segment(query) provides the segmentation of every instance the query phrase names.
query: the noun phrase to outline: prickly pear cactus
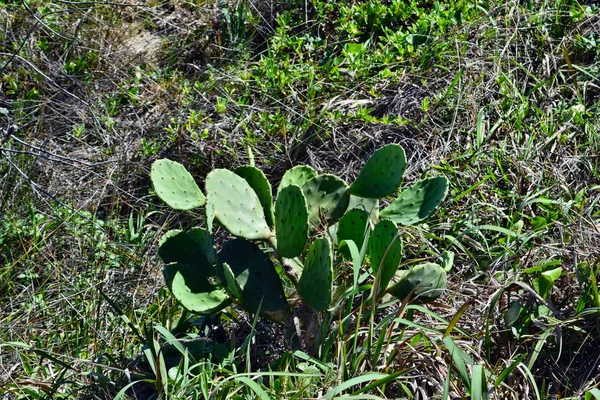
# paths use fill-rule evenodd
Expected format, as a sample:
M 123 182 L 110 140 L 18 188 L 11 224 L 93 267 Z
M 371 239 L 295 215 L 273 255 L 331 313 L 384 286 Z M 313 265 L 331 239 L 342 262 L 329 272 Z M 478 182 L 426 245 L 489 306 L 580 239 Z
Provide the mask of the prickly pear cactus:
M 176 262 L 181 262 L 188 265 L 193 265 L 199 263 L 208 264 L 211 268 L 217 261 L 217 257 L 212 236 L 202 228 L 193 228 L 187 231 L 175 230 L 168 231 L 159 242 L 158 254 L 165 263 Z M 208 276 L 214 276 L 215 271 L 212 267 L 211 272 Z
M 229 170 L 221 169 L 216 169 L 208 174 L 205 185 L 208 199 L 213 214 L 219 221 L 232 235 L 252 240 L 259 239 L 267 239 L 272 235 L 265 218 L 263 208 L 257 195 L 250 185 L 242 178 Z
M 254 190 L 259 199 L 264 211 L 265 219 L 269 227 L 274 227 L 274 219 L 272 199 L 272 190 L 271 185 L 262 171 L 252 166 L 243 166 L 236 169 L 234 172 L 241 177 L 245 179 Z
M 360 250 L 361 249 L 365 238 L 367 226 L 369 218 L 367 213 L 357 208 L 358 209 L 353 209 L 345 213 L 339 221 L 337 229 L 337 241 L 340 243 L 345 240 L 352 240 Z M 351 258 L 349 249 L 345 246 L 340 246 L 338 250 L 344 258 L 349 259 Z
M 398 228 L 396 224 L 389 220 L 380 220 L 375 227 L 369 238 L 369 253 L 372 270 L 374 275 L 378 274 L 379 269 L 381 269 L 379 290 L 385 290 L 390 281 L 394 276 L 401 260 L 402 250 L 402 245 L 400 237 L 398 235 Z
M 401 225 L 413 225 L 426 219 L 445 198 L 448 190 L 448 180 L 444 177 L 434 177 L 419 181 L 410 187 L 402 191 L 398 198 L 380 213 L 380 217 L 389 219 Z
M 177 262 L 164 265 L 163 273 L 166 283 L 174 297 L 182 306 L 190 311 L 202 314 L 212 314 L 221 310 L 228 306 L 230 303 L 229 297 L 224 290 L 213 285 L 203 276 L 203 271 L 193 266 L 187 265 Z
M 313 178 L 317 176 L 316 172 L 312 167 L 305 165 L 299 165 L 301 166 L 296 166 L 287 171 L 282 178 L 277 190 L 278 193 L 285 187 L 292 184 L 303 187 L 306 182 Z
M 205 197 L 195 182 L 193 178 L 183 165 L 167 159 L 162 159 L 154 162 L 151 168 L 150 177 L 157 195 L 168 205 L 172 208 L 178 210 L 189 210 L 204 205 L 205 201 Z
M 398 271 L 395 277 L 398 281 L 388 289 L 388 293 L 403 301 L 411 293 L 411 302 L 419 304 L 426 303 L 433 301 L 443 294 L 446 287 L 447 278 L 444 269 L 437 264 L 431 263 L 424 263 L 416 266 L 409 270 Z
M 326 237 L 322 237 L 314 240 L 309 248 L 306 258 L 303 271 L 297 286 L 297 290 L 306 302 L 318 311 L 323 311 L 327 309 L 331 302 L 333 286 L 333 259 L 330 240 Z
M 406 159 L 404 150 L 400 145 L 394 144 L 389 144 L 375 151 L 361 170 L 357 178 L 350 188 L 351 194 L 360 197 L 378 199 L 395 193 L 402 181 L 403 176 L 406 169 Z
M 204 314 L 217 312 L 233 302 L 248 311 L 277 321 L 292 320 L 279 273 L 285 273 L 303 301 L 299 307 L 319 316 L 315 321 L 327 321 L 320 312 L 329 310 L 332 305 L 334 278 L 333 263 L 348 264 L 339 257 L 334 260 L 335 251 L 343 257 L 351 258 L 349 250 L 343 243 L 353 241 L 369 262 L 379 284 L 378 299 L 386 292 L 402 299 L 412 293 L 416 302 L 428 302 L 438 297 L 446 287 L 446 272 L 452 266 L 452 253 L 443 254 L 443 268 L 435 264 L 422 264 L 406 271 L 397 271 L 401 259 L 402 247 L 397 224 L 410 225 L 426 219 L 446 196 L 448 185 L 446 178 L 432 178 L 420 181 L 400 193 L 397 199 L 379 213 L 379 199 L 395 193 L 401 184 L 406 165 L 404 150 L 398 145 L 388 145 L 374 152 L 350 187 L 341 179 L 329 174 L 319 175 L 309 166 L 297 166 L 286 172 L 277 189 L 277 197 L 274 203 L 271 186 L 264 174 L 252 165 L 234 170 L 217 169 L 209 173 L 205 180 L 206 199 L 184 166 L 168 160 L 159 160 L 152 166 L 151 177 L 156 193 L 172 208 L 186 210 L 206 204 L 206 228 L 194 228 L 188 231 L 170 230 L 159 242 L 159 254 L 165 263 L 164 270 L 165 281 L 176 299 L 188 310 Z M 225 243 L 217 254 L 211 233 L 212 225 L 217 221 L 235 238 Z M 308 344 L 321 324 L 305 322 L 294 323 L 295 331 Z M 338 286 L 340 300 L 348 288 L 343 284 Z M 362 260 L 353 259 L 354 268 L 358 268 Z M 309 244 L 311 231 L 316 238 Z M 332 244 L 330 238 L 334 239 L 337 249 Z M 251 241 L 260 241 L 260 247 Z M 281 266 L 278 270 L 273 262 Z
M 241 296 L 240 300 L 245 309 L 255 314 L 260 309 L 260 314 L 277 321 L 283 321 L 289 313 L 289 309 L 280 279 L 272 262 L 267 255 L 262 252 L 258 246 L 251 242 L 241 239 L 233 239 L 224 244 L 218 255 L 219 261 L 217 268 L 218 274 L 225 282 L 226 278 L 223 265 L 228 264 L 241 290 Z
M 308 240 L 308 231 L 309 229 L 307 204 L 301 189 L 293 184 L 285 187 L 279 192 L 276 202 L 275 207 L 277 251 L 279 255 L 286 258 L 293 258 L 299 256 L 302 252 Z
M 304 194 L 307 201 L 310 221 L 313 225 L 320 226 L 322 217 L 329 224 L 335 223 L 345 212 L 348 206 L 350 197 L 348 187 L 344 181 L 334 175 L 324 174 L 315 177 L 306 182 L 302 188 Z

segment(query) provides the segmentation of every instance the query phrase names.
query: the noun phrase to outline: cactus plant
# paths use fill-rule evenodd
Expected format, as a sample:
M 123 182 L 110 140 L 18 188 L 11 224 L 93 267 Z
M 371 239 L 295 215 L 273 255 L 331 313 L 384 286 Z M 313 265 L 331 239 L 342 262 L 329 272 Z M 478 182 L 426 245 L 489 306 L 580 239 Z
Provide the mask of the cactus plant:
M 150 174 L 152 183 L 157 194 L 164 202 L 172 208 L 178 210 L 188 210 L 205 205 L 205 197 L 188 171 L 179 163 L 166 159 L 162 159 L 153 163 Z
M 326 237 L 322 237 L 314 240 L 309 248 L 303 270 L 297 287 L 298 291 L 305 301 L 317 311 L 323 311 L 327 309 L 331 303 L 333 278 L 333 259 L 330 240 Z
M 163 272 L 167 284 L 175 298 L 188 310 L 204 314 L 218 311 L 232 303 L 276 321 L 290 320 L 290 309 L 283 288 L 295 289 L 302 300 L 299 308 L 312 310 L 307 315 L 320 314 L 320 321 L 327 320 L 323 313 L 333 308 L 349 289 L 356 290 L 362 260 L 352 259 L 353 275 L 346 272 L 350 255 L 341 243 L 353 241 L 362 251 L 360 256 L 370 263 L 371 279 L 378 276 L 379 291 L 373 294 L 375 300 L 387 293 L 402 299 L 412 293 L 418 303 L 438 298 L 446 286 L 446 273 L 452 263 L 452 254 L 443 253 L 444 269 L 436 264 L 422 264 L 405 271 L 397 271 L 401 260 L 402 246 L 397 224 L 408 225 L 418 223 L 429 216 L 446 195 L 448 183 L 443 177 L 425 179 L 400 192 L 396 200 L 380 212 L 378 199 L 398 191 L 406 164 L 404 152 L 399 145 L 389 145 L 374 152 L 350 187 L 341 179 L 331 174 L 319 175 L 309 166 L 297 166 L 286 172 L 277 189 L 277 196 L 273 203 L 271 186 L 263 173 L 253 166 L 240 167 L 233 172 L 225 169 L 212 170 L 205 179 L 205 197 L 182 165 L 166 160 L 157 160 L 152 168 L 151 177 L 157 195 L 176 210 L 206 204 L 206 227 L 185 231 L 175 230 L 167 232 L 159 243 L 159 254 L 165 263 Z M 224 242 L 217 254 L 211 232 L 215 219 L 235 238 Z M 334 261 L 339 279 L 334 296 Z M 321 324 L 303 321 L 295 329 Z M 344 257 L 332 259 L 335 250 Z M 289 281 L 284 285 L 282 278 L 285 272 Z
M 302 252 L 308 240 L 308 232 L 309 228 L 307 204 L 301 189 L 297 186 L 293 184 L 287 186 L 280 191 L 277 198 L 275 206 L 277 249 L 278 254 L 283 257 L 292 258 L 299 256 Z
M 443 201 L 447 194 L 448 188 L 448 180 L 444 177 L 434 177 L 419 181 L 407 189 L 403 190 L 395 201 L 394 201 L 380 213 L 380 217 L 389 219 L 401 225 L 413 225 L 427 218 L 439 204 Z
M 393 221 L 387 220 L 380 220 L 375 227 L 369 239 L 369 253 L 372 269 L 374 275 L 380 274 L 379 287 L 382 291 L 387 287 L 390 281 L 394 276 L 401 260 L 402 246 L 401 240 L 398 234 L 398 227 Z
M 388 288 L 388 292 L 399 299 L 404 300 L 410 295 L 413 302 L 418 303 L 425 303 L 433 301 L 443 294 L 446 287 L 446 283 L 447 279 L 445 270 L 437 264 L 431 263 L 425 263 L 416 266 L 409 270 L 398 271 L 395 277 L 397 281 L 395 284 Z
M 350 191 L 353 195 L 365 198 L 379 199 L 392 194 L 397 190 L 401 183 L 406 167 L 406 158 L 404 150 L 400 145 L 394 144 L 389 144 L 375 151 L 363 167 L 354 183 L 350 186 Z
M 350 195 L 346 183 L 338 177 L 328 174 L 319 175 L 309 180 L 303 185 L 302 190 L 307 201 L 310 221 L 313 225 L 320 226 L 322 219 L 329 223 L 335 223 L 344 213 L 348 207 Z
M 221 222 L 229 232 L 236 236 L 248 239 L 267 239 L 272 235 L 265 218 L 263 208 L 258 197 L 255 192 L 245 179 L 226 169 L 216 169 L 208 174 L 205 182 L 207 195 L 215 217 Z
M 272 199 L 272 189 L 270 184 L 263 172 L 252 166 L 243 166 L 236 169 L 234 172 L 241 177 L 245 179 L 255 192 L 258 197 L 264 212 L 264 216 L 268 226 L 273 228 L 274 224 L 274 219 Z

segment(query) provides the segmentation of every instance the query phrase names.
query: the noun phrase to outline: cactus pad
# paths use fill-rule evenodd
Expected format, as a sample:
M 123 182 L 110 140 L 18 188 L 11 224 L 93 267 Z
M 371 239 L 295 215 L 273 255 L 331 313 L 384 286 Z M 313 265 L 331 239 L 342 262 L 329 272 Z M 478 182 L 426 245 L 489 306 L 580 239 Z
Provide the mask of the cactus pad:
M 215 271 L 211 266 L 217 263 L 217 257 L 212 236 L 205 230 L 201 228 L 193 228 L 188 231 L 174 230 L 168 231 L 160 240 L 159 245 L 158 254 L 165 263 L 176 262 L 180 262 L 187 265 L 207 264 L 211 272 L 205 275 L 214 277 Z
M 261 314 L 273 320 L 283 321 L 289 312 L 288 306 L 280 279 L 271 260 L 254 243 L 241 239 L 234 239 L 225 243 L 219 253 L 219 263 L 216 268 L 219 276 L 226 279 L 223 264 L 228 264 L 241 290 L 241 302 L 248 312 L 256 313 L 260 307 Z
M 292 258 L 299 256 L 302 252 L 308 240 L 308 213 L 306 201 L 301 189 L 297 186 L 292 184 L 285 187 L 279 192 L 275 206 L 276 233 L 277 243 L 277 252 L 281 257 Z
M 400 237 L 396 237 L 398 232 L 398 228 L 396 224 L 389 220 L 380 220 L 371 234 L 369 240 L 369 253 L 373 274 L 377 274 L 381 266 L 382 269 L 380 275 L 380 291 L 386 288 L 396 272 L 401 261 L 402 245 Z
M 212 206 L 211 199 L 207 198 L 205 207 L 207 231 L 211 234 L 212 234 L 212 229 L 215 216 L 214 211 L 214 207 Z
M 274 227 L 274 220 L 272 198 L 272 190 L 271 185 L 262 171 L 252 166 L 243 166 L 236 169 L 234 172 L 241 177 L 244 178 L 253 189 L 257 195 L 263 208 L 266 222 L 269 227 Z
M 360 250 L 362 247 L 365 237 L 366 229 L 369 217 L 367 213 L 358 208 L 357 209 L 353 209 L 345 213 L 339 221 L 337 229 L 337 241 L 340 243 L 345 240 L 352 240 Z M 340 246 L 339 251 L 345 259 L 350 259 L 351 257 L 349 249 L 345 246 Z
M 446 287 L 446 272 L 437 264 L 428 263 L 418 265 L 409 270 L 399 271 L 396 275 L 397 282 L 388 289 L 388 293 L 403 301 L 408 295 L 412 293 L 412 298 L 414 303 L 427 303 L 433 301 L 443 294 Z
M 313 224 L 320 225 L 322 216 L 327 223 L 335 223 L 344 213 L 348 207 L 350 195 L 346 183 L 342 180 L 334 175 L 324 174 L 315 177 L 306 182 L 302 189 L 307 201 L 310 221 Z
M 215 169 L 206 176 L 206 191 L 213 214 L 227 230 L 233 235 L 249 239 L 267 239 L 272 235 L 265 219 L 263 208 L 257 195 L 245 179 L 226 169 Z
M 227 293 L 222 289 L 218 288 L 213 285 L 199 273 L 198 269 L 181 263 L 176 262 L 165 265 L 163 272 L 166 283 L 173 295 L 181 305 L 190 311 L 202 314 L 212 314 L 226 307 L 230 302 Z
M 331 302 L 333 287 L 333 260 L 331 247 L 331 243 L 327 237 L 315 239 L 309 248 L 306 258 L 303 271 L 297 286 L 298 292 L 308 304 L 318 311 L 323 311 L 327 309 Z
M 348 210 L 359 209 L 369 213 L 374 220 L 378 219 L 379 213 L 379 199 L 372 199 L 364 198 L 352 195 L 351 194 L 348 209 Z
M 278 193 L 285 187 L 292 184 L 303 187 L 306 182 L 318 175 L 312 167 L 305 165 L 300 165 L 292 168 L 287 171 L 282 178 L 277 190 Z
M 406 167 L 406 158 L 404 150 L 400 145 L 394 144 L 389 144 L 375 151 L 361 170 L 357 178 L 350 188 L 350 192 L 354 195 L 366 198 L 372 198 L 377 199 L 382 198 L 396 192 L 401 183 Z
M 402 225 L 413 225 L 427 218 L 434 210 L 445 199 L 448 189 L 448 182 L 446 177 L 435 177 L 419 181 L 402 192 L 397 199 L 380 213 L 381 218 L 386 218 Z
M 179 163 L 166 159 L 162 159 L 154 162 L 152 166 L 150 175 L 153 186 L 158 196 L 168 205 L 172 208 L 178 210 L 189 210 L 204 205 L 205 201 L 205 197 L 188 171 Z

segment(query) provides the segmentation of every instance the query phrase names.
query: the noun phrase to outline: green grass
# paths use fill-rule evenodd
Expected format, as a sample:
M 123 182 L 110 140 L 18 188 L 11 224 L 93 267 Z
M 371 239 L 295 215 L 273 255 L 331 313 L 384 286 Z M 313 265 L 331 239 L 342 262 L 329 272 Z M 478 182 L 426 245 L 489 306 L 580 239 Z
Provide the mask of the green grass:
M 592 398 L 597 382 L 598 311 L 600 144 L 598 6 L 570 1 L 468 1 L 428 2 L 415 1 L 301 2 L 266 7 L 254 2 L 151 2 L 138 7 L 81 2 L 0 2 L 0 129 L 15 124 L 20 130 L 0 146 L 0 398 L 298 398 L 452 398 L 452 393 L 467 398 L 523 399 Z M 361 289 L 355 302 L 324 323 L 320 352 L 310 355 L 288 349 L 280 339 L 282 328 L 234 309 L 209 319 L 187 314 L 174 302 L 164 285 L 156 249 L 158 238 L 168 229 L 193 227 L 199 214 L 168 212 L 149 189 L 149 167 L 155 158 L 168 157 L 183 162 L 200 181 L 213 167 L 234 168 L 247 162 L 247 146 L 274 183 L 291 164 L 309 163 L 321 171 L 333 171 L 351 181 L 372 150 L 387 142 L 401 143 L 408 151 L 407 184 L 434 171 L 450 178 L 450 194 L 437 212 L 418 228 L 403 228 L 404 260 L 434 260 L 446 249 L 457 254 L 447 293 L 439 303 L 424 307 L 393 302 L 370 308 L 368 287 Z

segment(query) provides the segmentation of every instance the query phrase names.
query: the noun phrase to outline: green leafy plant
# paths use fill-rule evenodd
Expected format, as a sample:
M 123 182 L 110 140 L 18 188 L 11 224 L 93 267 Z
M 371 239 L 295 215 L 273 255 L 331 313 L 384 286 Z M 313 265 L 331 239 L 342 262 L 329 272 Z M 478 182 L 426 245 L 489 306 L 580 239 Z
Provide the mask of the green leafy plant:
M 530 334 L 537 324 L 552 321 L 553 312 L 549 307 L 548 301 L 550 296 L 551 291 L 563 272 L 560 261 L 556 260 L 552 260 L 540 264 L 530 268 L 524 269 L 523 272 L 531 281 L 531 287 L 524 284 L 521 286 L 529 288 L 529 294 L 533 295 L 534 301 L 513 300 L 510 304 L 504 315 L 504 321 L 506 326 L 510 328 L 515 338 L 521 339 L 523 335 Z
M 285 322 L 293 314 L 285 294 L 287 288 L 295 289 L 306 307 L 317 313 L 331 311 L 345 302 L 356 290 L 361 266 L 371 273 L 360 279 L 362 284 L 370 276 L 375 278 L 375 297 L 380 298 L 388 293 L 402 300 L 412 297 L 422 303 L 432 301 L 442 294 L 446 286 L 446 274 L 452 262 L 446 262 L 444 267 L 433 263 L 420 264 L 408 270 L 397 271 L 402 258 L 402 246 L 398 225 L 413 225 L 426 219 L 445 198 L 449 186 L 445 177 L 436 177 L 422 180 L 405 189 L 386 207 L 379 212 L 379 200 L 398 193 L 406 166 L 405 152 L 400 145 L 390 144 L 375 151 L 351 185 L 331 174 L 319 175 L 309 166 L 298 166 L 291 169 L 283 176 L 273 203 L 271 186 L 264 174 L 254 166 L 245 166 L 234 170 L 214 169 L 205 178 L 206 197 L 182 165 L 169 160 L 157 160 L 152 167 L 151 178 L 157 195 L 173 209 L 186 210 L 206 205 L 206 228 L 194 228 L 188 231 L 169 231 L 159 243 L 159 254 L 165 263 L 164 274 L 166 282 L 175 298 L 188 310 L 203 314 L 215 313 L 233 303 L 252 313 L 256 313 L 276 321 Z M 235 238 L 223 243 L 218 253 L 211 232 L 216 221 Z M 353 279 L 348 279 L 346 272 L 351 258 L 354 269 Z

